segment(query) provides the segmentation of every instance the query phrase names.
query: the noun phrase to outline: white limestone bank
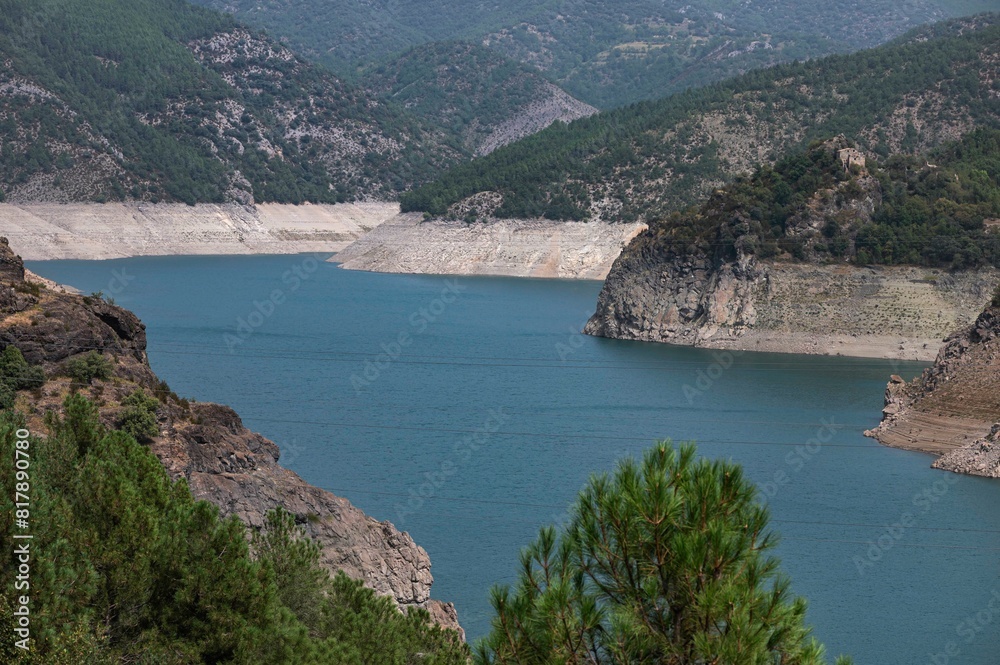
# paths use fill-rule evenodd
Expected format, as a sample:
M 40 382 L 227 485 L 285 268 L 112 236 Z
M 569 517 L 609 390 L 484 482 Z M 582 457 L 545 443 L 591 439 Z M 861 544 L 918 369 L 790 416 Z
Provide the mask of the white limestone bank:
M 25 260 L 68 259 L 91 260 L 153 255 L 274 254 L 314 252 L 337 252 L 400 211 L 397 203 L 368 202 L 352 204 L 307 204 L 303 205 L 261 204 L 251 207 L 234 204 L 152 204 L 146 203 L 0 204 L 0 235 L 7 236 Z
M 393 273 L 449 274 L 588 279 L 604 279 L 625 245 L 644 228 L 644 224 L 611 224 L 603 222 L 560 222 L 545 220 L 492 220 L 487 223 L 471 223 L 435 219 L 426 221 L 416 212 L 398 216 L 373 230 L 331 259 L 346 269 Z

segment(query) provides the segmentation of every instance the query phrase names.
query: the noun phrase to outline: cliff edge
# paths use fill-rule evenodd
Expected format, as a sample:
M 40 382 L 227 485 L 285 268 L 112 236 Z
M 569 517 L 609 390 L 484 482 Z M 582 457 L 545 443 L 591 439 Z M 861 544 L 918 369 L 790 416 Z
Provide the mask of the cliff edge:
M 148 444 L 173 478 L 185 477 L 195 498 L 216 504 L 224 516 L 235 515 L 250 527 L 261 527 L 267 512 L 282 505 L 321 546 L 321 563 L 331 571 L 341 570 L 395 601 L 400 608 L 425 607 L 438 624 L 461 631 L 453 604 L 430 599 L 432 579 L 429 556 L 407 533 L 398 531 L 391 523 L 374 520 L 343 498 L 309 484 L 279 464 L 279 449 L 273 442 L 245 428 L 239 416 L 230 407 L 181 399 L 157 378 L 147 362 L 145 325 L 132 313 L 96 297 L 82 296 L 51 288 L 25 270 L 21 259 L 12 252 L 6 238 L 0 238 L 0 348 L 15 345 L 31 365 L 42 365 L 48 378 L 40 389 L 18 395 L 16 407 L 27 414 L 33 431 L 46 432 L 44 413 L 61 408 L 65 396 L 75 388 L 98 404 L 102 421 L 110 425 L 120 417 L 122 399 L 139 387 L 159 400 L 156 417 L 159 432 Z M 95 351 L 112 364 L 110 375 L 87 384 L 74 383 L 67 373 L 67 363 Z
M 925 370 L 921 376 L 908 383 L 899 376 L 892 376 L 886 390 L 882 421 L 879 426 L 864 433 L 889 446 L 932 453 L 941 456 L 932 464 L 936 468 L 974 475 L 1000 478 L 1000 362 L 1000 303 L 995 299 L 972 324 L 949 337 L 939 352 L 933 366 Z

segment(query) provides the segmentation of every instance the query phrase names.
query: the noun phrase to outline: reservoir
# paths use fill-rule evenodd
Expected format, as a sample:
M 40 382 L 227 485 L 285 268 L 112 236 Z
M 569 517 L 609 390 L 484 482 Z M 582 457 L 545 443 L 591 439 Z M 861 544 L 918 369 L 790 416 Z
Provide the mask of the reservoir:
M 540 526 L 565 520 L 567 507 L 591 474 L 611 470 L 620 457 L 638 455 L 656 439 L 695 440 L 702 455 L 737 460 L 760 488 L 782 541 L 776 551 L 796 593 L 809 600 L 808 620 L 831 655 L 851 654 L 857 663 L 928 664 L 951 648 L 951 663 L 995 663 L 1000 621 L 1000 575 L 1000 482 L 931 470 L 929 456 L 885 448 L 861 434 L 877 423 L 889 374 L 916 377 L 925 364 L 868 359 L 725 352 L 591 338 L 578 333 L 595 306 L 600 282 L 346 272 L 314 255 L 286 256 L 158 257 L 103 261 L 28 262 L 29 269 L 88 293 L 100 291 L 138 314 L 147 325 L 151 367 L 181 396 L 231 405 L 249 426 L 280 444 L 283 464 L 310 482 L 347 498 L 367 513 L 409 532 L 431 555 L 435 598 L 454 602 L 471 642 L 490 630 L 489 587 L 516 580 L 519 550 L 534 538 Z

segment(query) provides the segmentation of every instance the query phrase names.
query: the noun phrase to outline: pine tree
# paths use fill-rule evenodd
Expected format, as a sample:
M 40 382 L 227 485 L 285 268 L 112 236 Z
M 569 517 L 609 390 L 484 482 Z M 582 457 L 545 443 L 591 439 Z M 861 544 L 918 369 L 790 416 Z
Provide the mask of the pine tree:
M 777 541 L 767 527 L 768 511 L 756 501 L 756 491 L 736 463 L 698 459 L 693 444 L 676 449 L 666 440 L 648 451 L 640 464 L 631 459 L 621 462 L 612 477 L 594 476 L 576 502 L 567 528 L 543 528 L 537 541 L 522 553 L 522 568 L 516 588 L 495 587 L 491 596 L 496 614 L 490 635 L 477 647 L 477 663 L 555 664 L 564 663 L 763 665 L 773 663 L 809 665 L 824 663 L 824 648 L 812 638 L 804 621 L 806 602 L 790 595 L 788 580 L 778 572 L 778 560 L 768 554 Z

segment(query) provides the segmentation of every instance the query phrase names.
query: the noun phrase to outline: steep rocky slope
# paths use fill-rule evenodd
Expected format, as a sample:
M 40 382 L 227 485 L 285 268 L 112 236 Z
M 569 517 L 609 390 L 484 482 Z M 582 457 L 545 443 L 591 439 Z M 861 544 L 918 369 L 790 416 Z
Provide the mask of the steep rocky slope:
M 332 571 L 340 569 L 384 595 L 391 596 L 400 607 L 425 607 L 443 625 L 459 628 L 453 606 L 429 598 L 432 579 L 428 555 L 408 534 L 399 532 L 388 522 L 377 522 L 342 498 L 309 484 L 280 465 L 278 446 L 244 427 L 238 415 L 226 406 L 188 401 L 175 396 L 155 375 L 147 362 L 145 327 L 134 314 L 95 297 L 84 297 L 48 288 L 25 272 L 21 259 L 13 254 L 5 238 L 0 240 L 0 346 L 15 345 L 29 362 L 44 367 L 48 379 L 40 389 L 19 395 L 16 407 L 29 414 L 32 432 L 45 432 L 45 410 L 58 410 L 70 389 L 79 390 L 98 403 L 102 420 L 110 424 L 119 417 L 121 399 L 139 386 L 160 400 L 157 415 L 159 432 L 149 445 L 172 476 L 186 478 L 195 497 L 216 504 L 224 515 L 235 515 L 249 526 L 260 527 L 268 510 L 284 506 L 321 546 L 321 562 Z M 76 385 L 63 373 L 67 362 L 95 350 L 113 363 L 113 376 L 86 386 Z
M 900 376 L 893 376 L 887 386 L 882 421 L 879 426 L 865 433 L 886 445 L 942 455 L 934 464 L 935 468 L 989 477 L 1000 477 L 1000 347 L 1000 298 L 994 298 L 992 304 L 984 310 L 972 324 L 948 337 L 933 366 L 925 370 L 921 376 L 908 383 Z

